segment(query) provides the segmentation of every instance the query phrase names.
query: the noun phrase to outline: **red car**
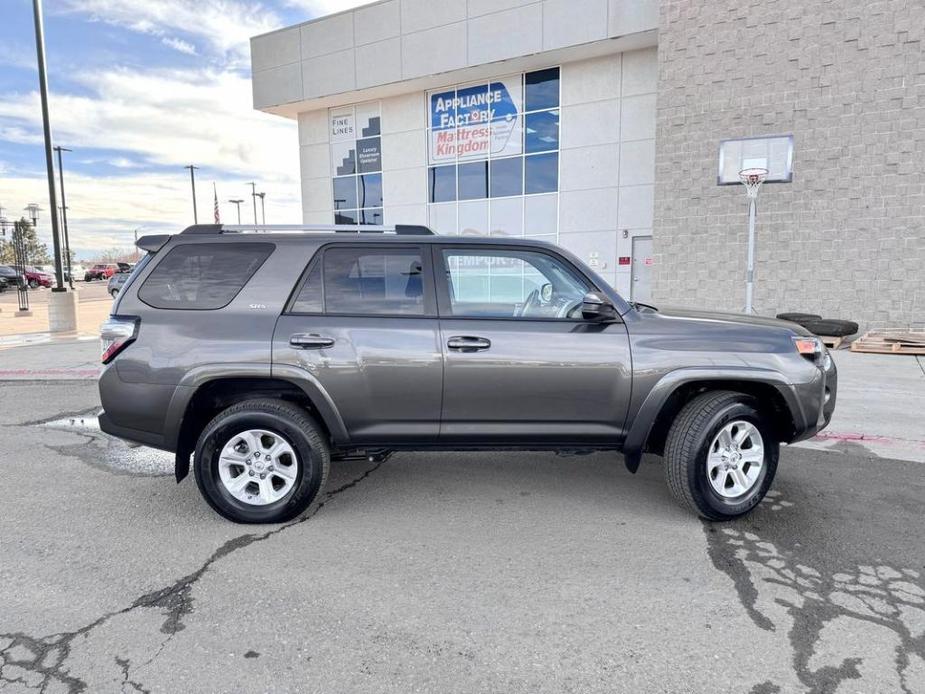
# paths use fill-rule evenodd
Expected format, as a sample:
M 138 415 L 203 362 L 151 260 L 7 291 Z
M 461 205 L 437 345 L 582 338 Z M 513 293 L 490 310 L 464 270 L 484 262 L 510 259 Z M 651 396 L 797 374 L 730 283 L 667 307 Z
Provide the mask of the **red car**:
M 52 288 L 52 276 L 40 269 L 35 267 L 25 266 L 24 276 L 30 289 L 35 289 L 39 287 Z
M 93 280 L 108 279 L 114 274 L 119 271 L 119 266 L 114 263 L 99 263 L 92 266 L 85 274 L 84 280 L 88 282 Z

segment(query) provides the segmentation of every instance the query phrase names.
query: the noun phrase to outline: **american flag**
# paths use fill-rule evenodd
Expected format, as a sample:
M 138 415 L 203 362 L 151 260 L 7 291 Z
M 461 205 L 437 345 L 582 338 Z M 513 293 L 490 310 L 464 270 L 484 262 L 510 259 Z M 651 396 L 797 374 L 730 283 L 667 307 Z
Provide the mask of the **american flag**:
M 217 196 L 217 191 L 215 183 L 213 181 L 214 203 L 214 224 L 221 224 L 220 215 L 219 204 Z

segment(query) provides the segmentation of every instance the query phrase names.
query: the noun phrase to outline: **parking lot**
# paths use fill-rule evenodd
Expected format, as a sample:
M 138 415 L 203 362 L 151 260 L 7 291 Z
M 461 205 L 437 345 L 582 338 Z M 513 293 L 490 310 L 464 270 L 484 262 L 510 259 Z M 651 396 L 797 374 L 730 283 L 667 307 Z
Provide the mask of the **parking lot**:
M 825 450 L 785 447 L 774 491 L 747 520 L 725 525 L 700 522 L 671 501 L 654 457 L 633 477 L 613 454 L 563 457 L 545 453 L 398 454 L 384 463 L 336 463 L 321 503 L 292 524 L 251 528 L 222 521 L 201 500 L 192 479 L 173 483 L 169 457 L 105 438 L 91 427 L 99 401 L 93 381 L 4 381 L 0 421 L 4 499 L 0 507 L 0 688 L 5 692 L 353 691 L 436 692 L 910 692 L 925 691 L 925 465 L 877 457 L 855 442 L 841 441 Z

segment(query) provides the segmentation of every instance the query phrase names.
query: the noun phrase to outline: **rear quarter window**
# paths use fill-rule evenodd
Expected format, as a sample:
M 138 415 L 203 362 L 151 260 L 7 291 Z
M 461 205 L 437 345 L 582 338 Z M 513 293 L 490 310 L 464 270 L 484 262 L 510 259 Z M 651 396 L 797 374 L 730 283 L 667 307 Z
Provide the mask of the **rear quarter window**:
M 274 249 L 273 243 L 232 243 L 182 244 L 171 249 L 148 276 L 138 291 L 138 298 L 146 304 L 161 309 L 212 310 L 226 307 L 246 284 Z

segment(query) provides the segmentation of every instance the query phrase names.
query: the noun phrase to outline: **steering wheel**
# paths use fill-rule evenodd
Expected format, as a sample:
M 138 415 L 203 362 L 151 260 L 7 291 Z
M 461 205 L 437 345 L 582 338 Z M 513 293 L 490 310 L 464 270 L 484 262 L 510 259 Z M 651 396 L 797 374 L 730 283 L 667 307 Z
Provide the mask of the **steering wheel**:
M 578 316 L 573 316 L 572 313 L 580 309 L 584 299 L 576 299 L 571 301 L 564 301 L 557 313 L 557 318 L 576 318 L 580 317 L 580 312 Z
M 516 314 L 517 317 L 526 317 L 529 308 L 540 305 L 539 296 L 539 290 L 534 288 L 530 293 Z

